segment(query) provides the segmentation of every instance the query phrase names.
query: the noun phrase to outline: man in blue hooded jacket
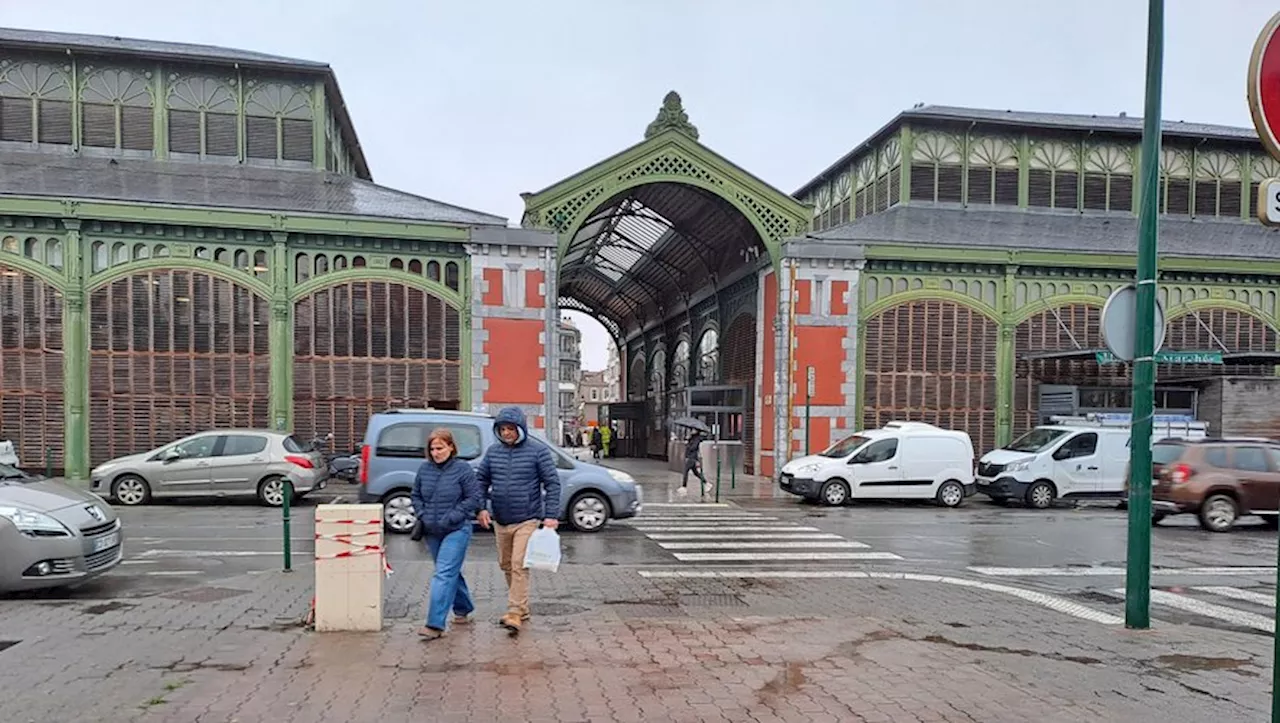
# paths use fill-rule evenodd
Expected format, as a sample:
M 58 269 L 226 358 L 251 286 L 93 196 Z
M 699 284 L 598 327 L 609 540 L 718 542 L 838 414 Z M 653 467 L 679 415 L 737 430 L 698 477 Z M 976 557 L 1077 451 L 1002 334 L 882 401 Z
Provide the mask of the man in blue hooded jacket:
M 506 579 L 509 591 L 508 610 L 498 622 L 512 632 L 518 632 L 523 622 L 529 618 L 529 572 L 523 564 L 530 535 L 541 525 L 553 530 L 558 527 L 560 503 L 560 481 L 553 454 L 548 446 L 529 440 L 525 414 L 517 407 L 506 407 L 498 413 L 493 427 L 498 440 L 487 450 L 476 472 L 476 477 L 484 493 L 484 501 L 490 503 L 492 514 L 483 506 L 478 516 L 479 525 L 487 529 L 492 522 L 496 524 L 496 537 L 500 567 Z

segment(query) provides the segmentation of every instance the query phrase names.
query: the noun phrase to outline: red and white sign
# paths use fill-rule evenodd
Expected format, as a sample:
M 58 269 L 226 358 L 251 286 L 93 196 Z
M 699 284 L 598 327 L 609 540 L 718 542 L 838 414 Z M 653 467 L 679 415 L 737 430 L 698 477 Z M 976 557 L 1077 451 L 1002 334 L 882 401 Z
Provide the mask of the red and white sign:
M 1248 99 L 1256 131 L 1268 152 L 1280 160 L 1280 31 L 1280 13 L 1276 13 L 1266 25 L 1257 39 L 1249 65 L 1248 82 Z

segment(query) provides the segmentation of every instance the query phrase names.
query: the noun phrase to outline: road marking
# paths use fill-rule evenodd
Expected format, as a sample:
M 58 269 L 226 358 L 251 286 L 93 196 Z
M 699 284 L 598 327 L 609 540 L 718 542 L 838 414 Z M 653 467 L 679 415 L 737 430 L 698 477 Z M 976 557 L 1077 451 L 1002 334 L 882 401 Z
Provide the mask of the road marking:
M 155 564 L 159 562 L 158 560 L 147 560 L 124 560 L 119 564 L 126 565 L 142 565 Z
M 1088 576 L 1126 576 L 1126 569 L 1119 567 L 1038 568 L 980 567 L 968 567 L 968 571 L 990 576 L 1017 577 Z M 1158 568 L 1151 571 L 1152 575 L 1189 575 L 1212 576 L 1217 575 L 1226 576 L 1272 574 L 1276 572 L 1276 567 L 1191 567 L 1189 568 Z
M 689 534 L 675 533 L 654 533 L 646 536 L 651 539 L 657 541 L 696 540 L 772 540 L 789 541 L 812 540 L 843 540 L 841 536 L 830 533 L 810 533 L 806 532 L 790 533 L 781 530 L 776 533 L 693 533 Z
M 204 574 L 200 571 L 150 571 L 143 574 L 150 576 L 196 576 Z
M 210 550 L 147 549 L 136 556 L 142 558 L 165 556 L 200 558 L 243 557 L 260 556 L 282 556 L 282 551 L 254 551 L 226 550 L 220 551 Z M 313 551 L 303 551 L 296 550 L 292 552 L 308 554 Z
M 1150 602 L 1224 621 L 1234 625 L 1248 627 L 1270 633 L 1275 633 L 1275 623 L 1272 619 L 1256 614 L 1206 602 L 1197 599 L 1160 590 L 1150 590 Z M 1113 591 L 1123 595 L 1126 591 L 1121 588 Z
M 661 524 L 673 522 L 696 522 L 701 523 L 723 521 L 737 522 L 742 523 L 756 521 L 778 521 L 779 518 L 756 515 L 717 515 L 713 516 L 703 515 L 675 515 L 671 516 L 640 516 L 619 524 Z
M 647 526 L 632 525 L 633 529 L 643 532 L 700 532 L 704 533 L 717 532 L 756 532 L 754 533 L 791 531 L 798 532 L 819 532 L 819 528 L 799 526 L 778 526 L 774 523 L 770 525 L 738 526 L 673 526 L 669 525 L 653 526 Z
M 704 553 L 673 553 L 675 559 L 686 562 L 728 562 L 732 561 L 755 562 L 781 561 L 785 562 L 851 560 L 899 560 L 904 559 L 895 553 L 881 552 L 858 553 L 854 552 L 821 552 L 803 553 L 767 552 L 727 553 L 708 552 Z
M 658 571 L 642 570 L 638 573 L 643 577 L 654 579 L 667 578 L 737 578 L 741 579 L 760 578 L 795 579 L 877 579 L 934 582 L 977 589 L 1009 595 L 1066 614 L 1086 620 L 1107 625 L 1119 625 L 1124 623 L 1122 618 L 1055 596 L 1011 586 L 961 578 L 914 573 L 881 572 L 842 570 L 686 570 Z
M 665 549 L 677 550 L 759 548 L 778 549 L 851 548 L 870 548 L 862 542 L 840 540 L 834 541 L 820 541 L 816 540 L 798 541 L 765 541 L 692 541 L 676 542 L 658 541 L 659 546 Z
M 686 503 L 673 503 L 643 502 L 643 508 L 717 508 L 728 508 L 733 506 L 727 503 L 702 503 L 698 502 Z
M 1204 586 L 1202 587 L 1194 587 L 1195 590 L 1257 604 L 1272 608 L 1276 608 L 1276 600 L 1274 595 L 1255 592 L 1234 587 L 1218 586 Z

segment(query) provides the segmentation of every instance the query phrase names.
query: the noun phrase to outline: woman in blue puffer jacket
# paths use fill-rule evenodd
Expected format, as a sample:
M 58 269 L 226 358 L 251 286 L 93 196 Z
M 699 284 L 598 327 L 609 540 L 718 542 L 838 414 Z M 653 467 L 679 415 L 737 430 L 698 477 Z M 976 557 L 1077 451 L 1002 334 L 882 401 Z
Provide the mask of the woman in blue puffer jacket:
M 428 458 L 418 469 L 411 497 L 426 543 L 435 564 L 435 571 L 430 583 L 429 606 L 425 626 L 417 632 L 425 640 L 436 640 L 444 634 L 449 608 L 453 610 L 455 624 L 470 623 L 475 607 L 462 574 L 462 568 L 472 535 L 472 523 L 482 503 L 482 490 L 470 465 L 457 457 L 457 448 L 452 433 L 445 428 L 433 430 L 427 440 Z

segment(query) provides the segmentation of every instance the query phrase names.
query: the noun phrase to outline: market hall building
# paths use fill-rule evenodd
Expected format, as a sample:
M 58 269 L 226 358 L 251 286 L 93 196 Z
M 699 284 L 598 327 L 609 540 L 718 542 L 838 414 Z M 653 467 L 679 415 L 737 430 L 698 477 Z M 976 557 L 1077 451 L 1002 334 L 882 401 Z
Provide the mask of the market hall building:
M 740 446 L 742 470 L 772 475 L 778 461 L 857 429 L 912 418 L 968 431 L 981 451 L 1006 441 L 1050 412 L 1120 409 L 1128 406 L 1125 368 L 1098 359 L 1100 311 L 1107 294 L 1132 277 L 1136 239 L 1138 119 L 1013 113 L 932 107 L 908 109 L 793 195 L 771 186 L 704 145 L 677 95 L 671 93 L 636 145 L 525 198 L 521 229 L 504 219 L 375 185 L 331 68 L 319 63 L 219 48 L 0 29 L 0 439 L 16 439 L 26 466 L 51 466 L 81 478 L 94 463 L 214 427 L 271 427 L 306 436 L 334 431 L 340 447 L 358 443 L 370 413 L 397 406 L 491 410 L 517 403 L 543 431 L 558 419 L 558 309 L 580 309 L 602 321 L 621 349 L 624 402 L 608 405 L 625 454 L 660 457 L 676 452 L 671 421 L 687 414 L 704 417 Z M 1277 343 L 1275 236 L 1251 219 L 1258 181 L 1280 172 L 1250 130 L 1168 122 L 1161 164 L 1161 293 L 1170 321 L 1165 350 L 1209 353 L 1223 364 L 1161 364 L 1157 402 L 1162 410 L 1225 413 L 1227 393 L 1206 389 L 1204 379 L 1274 377 Z M 814 369 L 810 424 L 804 421 L 808 369 Z
M 321 63 L 230 49 L 128 39 L 0 29 L 0 439 L 15 440 L 23 466 L 52 469 L 83 480 L 93 465 L 208 429 L 257 428 L 292 430 L 302 439 L 333 432 L 338 450 L 360 443 L 369 414 L 398 406 L 480 409 L 518 403 L 540 427 L 548 389 L 555 389 L 543 339 L 555 339 L 556 310 L 542 301 L 545 270 L 554 266 L 554 237 L 509 227 L 505 219 L 376 185 L 332 69 Z M 494 348 L 514 349 L 483 363 Z

